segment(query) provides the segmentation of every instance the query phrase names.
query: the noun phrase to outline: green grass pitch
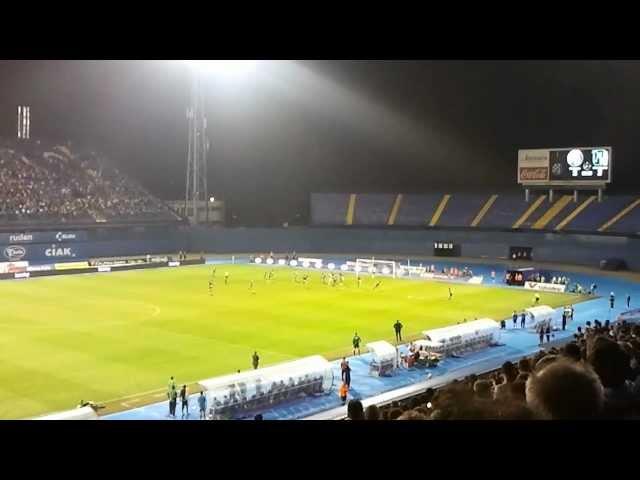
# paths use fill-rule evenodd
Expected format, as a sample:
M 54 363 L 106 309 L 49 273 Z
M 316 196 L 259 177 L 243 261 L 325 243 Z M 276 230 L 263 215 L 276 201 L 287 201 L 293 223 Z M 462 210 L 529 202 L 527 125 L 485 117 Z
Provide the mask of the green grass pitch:
M 365 342 L 394 338 L 392 325 L 398 318 L 404 323 L 404 337 L 432 328 L 483 317 L 498 319 L 510 316 L 511 312 L 531 305 L 534 293 L 522 290 L 455 284 L 453 300 L 448 300 L 448 284 L 422 281 L 383 279 L 381 287 L 373 291 L 374 280 L 365 276 L 359 289 L 353 275 L 345 275 L 344 285 L 335 287 L 323 285 L 318 271 L 311 271 L 307 287 L 294 282 L 294 270 L 287 267 L 275 268 L 275 279 L 267 283 L 263 278 L 267 267 L 240 265 L 218 265 L 213 295 L 209 296 L 208 285 L 213 266 L 205 266 L 38 278 L 22 281 L 0 281 L 2 312 L 0 322 L 0 418 L 22 418 L 75 407 L 80 399 L 104 402 L 134 394 L 164 388 L 171 374 L 181 384 L 250 368 L 253 350 L 259 351 L 262 366 L 314 354 L 336 357 L 349 349 L 352 336 L 356 330 Z M 576 300 L 571 295 L 542 293 L 542 303 L 557 306 Z M 230 272 L 230 285 L 224 286 L 224 271 Z M 255 283 L 255 294 L 249 291 L 250 280 Z

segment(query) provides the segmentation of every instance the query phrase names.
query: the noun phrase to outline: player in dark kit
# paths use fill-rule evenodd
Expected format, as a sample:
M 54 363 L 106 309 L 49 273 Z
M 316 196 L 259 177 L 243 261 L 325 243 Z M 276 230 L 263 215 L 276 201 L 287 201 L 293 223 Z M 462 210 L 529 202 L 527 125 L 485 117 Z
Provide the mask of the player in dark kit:
M 229 272 L 225 272 L 224 277 L 225 286 L 226 285 L 228 285 L 229 276 Z
M 526 312 L 523 311 L 521 314 L 521 328 L 525 328 L 526 324 Z
M 212 295 L 213 293 L 214 284 L 213 280 L 209 280 L 208 285 L 209 295 Z
M 629 295 L 628 294 L 626 300 L 627 308 L 631 308 L 630 307 L 631 296 Z
M 375 290 L 381 285 L 382 281 L 380 279 L 375 285 L 373 288 L 373 290 Z
M 517 320 L 518 316 L 515 310 L 514 310 L 512 318 L 513 322 L 513 328 L 516 328 L 517 326 Z
M 451 300 L 453 297 L 453 292 L 451 288 L 449 286 L 448 292 L 449 290 L 449 295 L 448 300 Z
M 214 267 L 212 270 L 212 278 L 215 278 L 216 272 L 217 267 Z
M 356 332 L 352 340 L 353 350 L 353 355 L 355 356 L 357 350 L 357 354 L 360 355 L 360 345 L 361 339 Z

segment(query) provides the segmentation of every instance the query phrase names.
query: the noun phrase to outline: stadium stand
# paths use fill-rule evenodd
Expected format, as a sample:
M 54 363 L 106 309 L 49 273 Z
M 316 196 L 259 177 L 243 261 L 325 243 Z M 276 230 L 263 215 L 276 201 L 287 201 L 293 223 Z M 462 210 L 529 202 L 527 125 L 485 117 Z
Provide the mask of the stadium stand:
M 105 156 L 88 149 L 78 149 L 65 145 L 48 145 L 38 142 L 18 143 L 4 140 L 0 145 L 0 180 L 4 188 L 0 191 L 0 224 L 31 224 L 58 222 L 69 223 L 102 223 L 116 221 L 175 221 L 179 219 L 164 203 L 150 194 L 142 187 L 111 165 Z
M 314 194 L 311 194 L 311 220 L 314 225 L 344 225 L 349 198 L 348 194 Z
M 510 228 L 526 210 L 530 206 L 524 201 L 523 194 L 499 194 L 491 207 L 477 226 L 483 228 Z
M 452 227 L 465 226 L 470 226 L 479 211 L 489 199 L 490 195 L 486 194 L 454 194 L 451 197 L 438 222 L 438 226 L 448 226 Z
M 602 202 L 594 201 L 563 228 L 564 231 L 589 231 L 594 232 L 616 215 L 621 210 L 631 203 L 636 198 L 632 196 L 623 195 L 619 196 L 609 196 L 604 198 Z
M 434 212 L 442 198 L 442 194 L 427 194 L 421 195 L 413 194 L 403 195 L 403 200 L 398 210 L 394 224 L 398 226 L 422 226 L 428 224 Z
M 640 201 L 637 201 L 631 204 L 635 206 L 625 215 L 607 229 L 607 231 L 621 233 L 629 233 L 640 234 Z
M 530 202 L 526 202 L 522 193 L 486 193 L 379 194 L 311 194 L 311 224 L 325 226 L 351 225 L 372 226 L 419 226 L 492 229 L 514 229 L 552 231 L 598 232 L 636 235 L 640 230 L 640 197 L 632 195 L 605 196 L 599 203 L 595 195 L 581 196 L 575 203 L 572 195 L 558 193 L 550 203 L 546 193 L 533 193 Z
M 353 225 L 366 225 L 370 226 L 381 225 L 386 225 L 395 199 L 395 195 L 377 194 L 378 195 L 363 194 L 357 196 L 357 202 Z
M 470 375 L 460 381 L 454 381 L 438 389 L 431 389 L 404 400 L 376 406 L 378 414 L 364 419 L 385 420 L 439 420 L 454 419 L 458 420 L 501 419 L 509 420 L 601 418 L 605 419 L 638 418 L 640 412 L 640 325 L 594 321 L 594 325 L 575 335 L 573 341 L 563 346 L 541 350 L 533 356 L 520 359 L 518 363 L 505 362 L 500 369 L 480 375 Z

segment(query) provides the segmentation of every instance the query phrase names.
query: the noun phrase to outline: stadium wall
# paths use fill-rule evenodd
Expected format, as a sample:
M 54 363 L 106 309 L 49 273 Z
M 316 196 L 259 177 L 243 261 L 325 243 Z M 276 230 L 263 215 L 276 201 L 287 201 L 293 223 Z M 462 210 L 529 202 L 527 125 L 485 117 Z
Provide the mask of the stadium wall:
M 423 229 L 331 228 L 312 227 L 306 228 L 230 228 L 168 227 L 140 227 L 69 232 L 63 231 L 16 232 L 4 234 L 0 237 L 0 261 L 21 261 L 42 262 L 89 259 L 88 258 L 170 253 L 185 249 L 194 253 L 282 252 L 287 251 L 346 254 L 390 254 L 424 256 L 433 255 L 433 242 L 452 242 L 460 245 L 461 256 L 476 258 L 507 258 L 510 247 L 532 247 L 534 261 L 565 263 L 597 267 L 601 259 L 618 258 L 625 260 L 630 269 L 640 271 L 640 239 L 630 237 L 532 232 L 516 232 L 468 231 L 452 229 Z
M 510 247 L 532 247 L 534 261 L 562 263 L 598 267 L 601 259 L 618 258 L 625 260 L 629 269 L 640 271 L 640 239 L 614 236 L 542 233 L 538 232 L 491 232 L 438 229 L 424 230 L 412 230 L 351 228 L 225 228 L 207 229 L 195 227 L 190 229 L 188 246 L 191 251 L 216 253 L 286 251 L 325 253 L 341 253 L 419 255 L 432 255 L 434 241 L 449 241 L 461 245 L 461 256 L 480 258 L 508 258 Z
M 0 261 L 5 261 L 56 262 L 74 260 L 81 260 L 98 257 L 131 256 L 135 255 L 168 253 L 187 248 L 188 233 L 185 229 L 168 226 L 166 227 L 135 227 L 115 229 L 26 231 L 0 234 Z

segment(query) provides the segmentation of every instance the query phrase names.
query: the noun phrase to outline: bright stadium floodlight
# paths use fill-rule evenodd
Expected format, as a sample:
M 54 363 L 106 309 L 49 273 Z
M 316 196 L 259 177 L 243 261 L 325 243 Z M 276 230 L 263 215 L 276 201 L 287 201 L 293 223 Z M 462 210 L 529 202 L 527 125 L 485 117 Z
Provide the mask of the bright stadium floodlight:
M 323 264 L 322 260 L 320 260 L 315 263 L 315 267 L 318 269 L 321 269 L 323 265 Z
M 254 71 L 258 64 L 258 62 L 254 60 L 186 60 L 187 65 L 199 72 L 213 75 L 217 77 L 236 77 L 248 75 Z
M 272 265 L 274 264 L 274 260 L 272 258 L 268 258 L 266 261 L 266 262 L 268 265 Z
M 391 270 L 387 267 L 383 267 L 382 272 L 385 275 L 389 275 L 391 272 Z
M 345 263 L 340 266 L 341 271 L 347 271 L 349 268 L 347 264 Z
M 290 266 L 292 267 L 296 267 L 298 264 L 297 260 L 291 260 L 290 262 Z
M 261 257 L 257 257 L 256 259 L 255 257 L 255 262 L 256 264 L 260 264 L 262 263 L 262 259 Z
M 328 265 L 328 269 L 330 270 L 334 270 L 335 268 L 335 264 L 333 263 L 329 263 Z
M 309 268 L 310 264 L 308 260 L 304 260 L 302 264 L 303 267 L 305 268 Z
M 280 266 L 286 265 L 286 260 L 284 259 L 280 259 L 279 258 L 278 263 Z

